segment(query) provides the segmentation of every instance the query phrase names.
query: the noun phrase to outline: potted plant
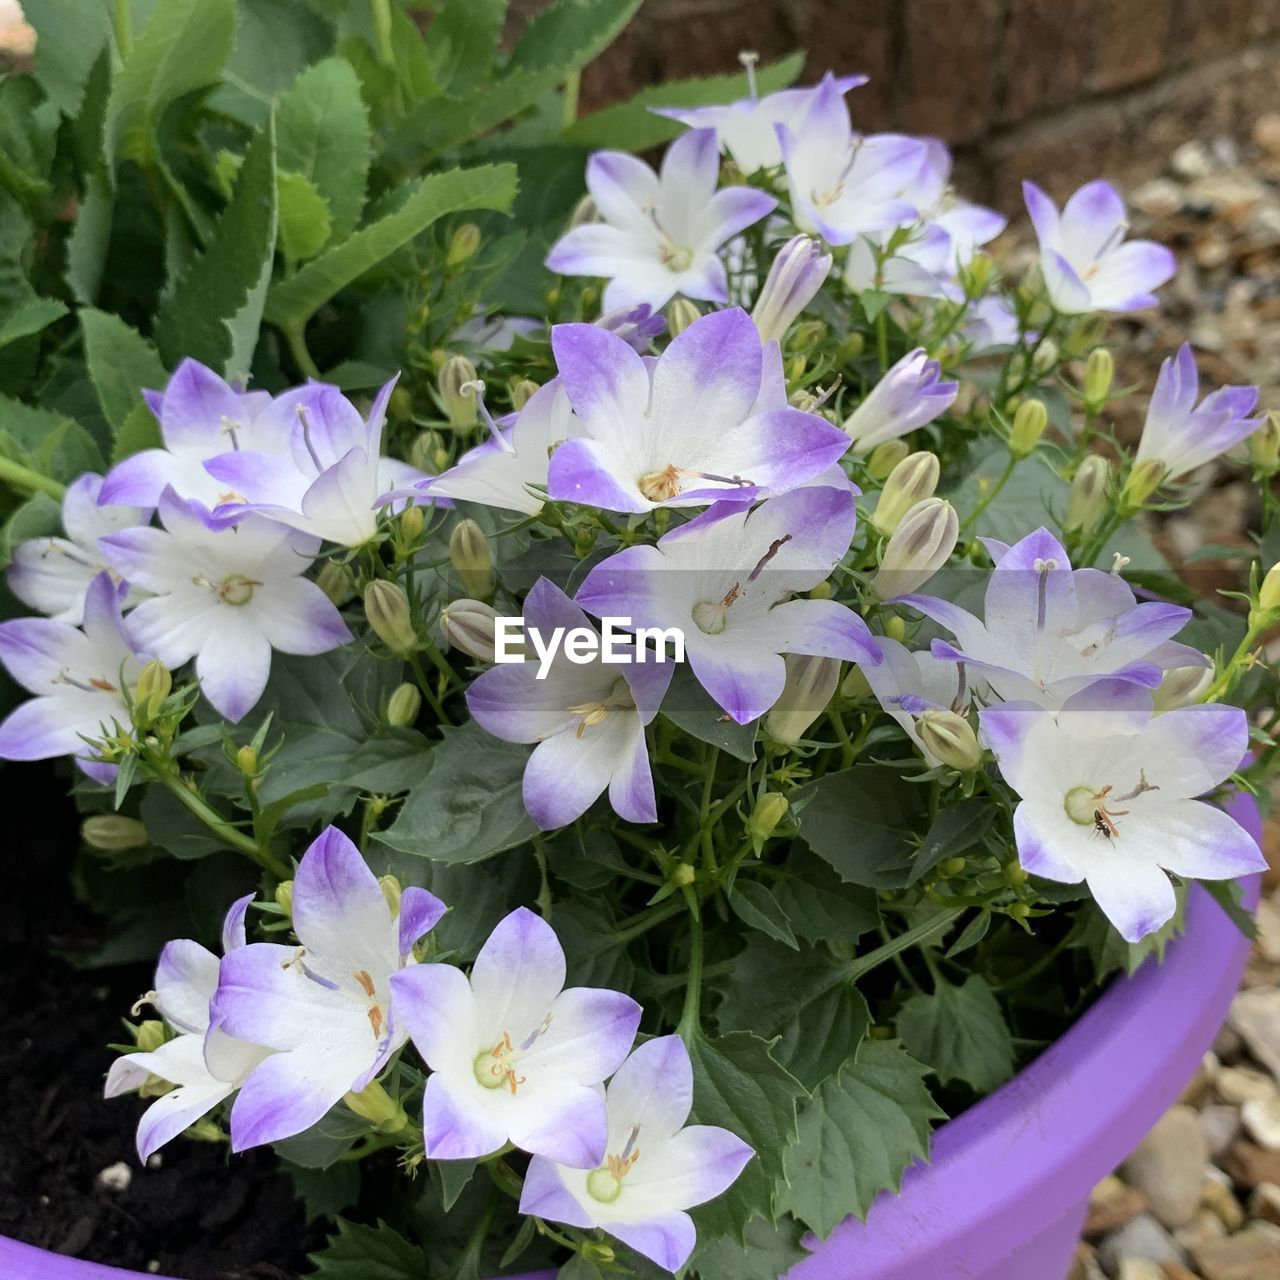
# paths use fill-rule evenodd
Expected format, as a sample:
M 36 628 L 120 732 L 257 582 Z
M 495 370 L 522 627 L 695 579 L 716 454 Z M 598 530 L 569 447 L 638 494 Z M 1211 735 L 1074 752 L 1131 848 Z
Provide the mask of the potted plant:
M 257 5 L 177 0 L 135 23 L 125 5 L 87 31 L 34 4 L 36 69 L 5 87 L 24 107 L 21 164 L 2 170 L 21 254 L 0 473 L 16 494 L 6 528 L 16 616 L 0 624 L 0 660 L 24 692 L 0 727 L 0 758 L 74 761 L 86 859 L 151 894 L 174 857 L 203 866 L 199 910 L 165 944 L 104 1087 L 109 1099 L 139 1093 L 138 1158 L 190 1139 L 275 1149 L 333 1219 L 319 1274 L 379 1259 L 388 1274 L 731 1275 L 1050 1275 L 1064 1264 L 1088 1190 L 1160 1114 L 1211 1040 L 1243 963 L 1248 917 L 1236 882 L 1263 867 L 1252 796 L 1274 769 L 1275 745 L 1250 719 L 1274 694 L 1253 650 L 1280 617 L 1280 570 L 1269 570 L 1278 435 L 1249 387 L 1201 391 L 1189 345 L 1163 364 L 1136 448 L 1109 427 L 1118 399 L 1105 319 L 1146 307 L 1175 264 L 1162 246 L 1125 239 L 1124 203 L 1107 182 L 1087 184 L 1060 209 L 1028 183 L 1039 263 L 1019 278 L 987 250 L 1005 219 L 954 195 L 940 143 L 852 132 L 849 76 L 789 89 L 797 63 L 661 89 L 577 120 L 575 78 L 636 5 L 560 0 L 499 54 L 503 7 L 448 3 L 421 26 L 389 3 L 284 10 L 267 59 Z M 1260 557 L 1232 602 L 1202 599 L 1158 560 L 1143 521 L 1188 499 L 1184 476 L 1231 450 L 1245 450 L 1264 497 Z M 10 1243 L 11 1267 L 94 1274 Z M 1118 1089 L 1111 1056 L 1141 1042 L 1147 1056 Z M 670 141 L 655 167 L 633 152 Z

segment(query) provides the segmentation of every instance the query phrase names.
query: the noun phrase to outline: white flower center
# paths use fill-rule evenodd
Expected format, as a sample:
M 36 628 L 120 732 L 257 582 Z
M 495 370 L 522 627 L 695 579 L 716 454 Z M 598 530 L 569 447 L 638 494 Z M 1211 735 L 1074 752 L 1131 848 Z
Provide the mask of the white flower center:
M 1123 795 L 1114 796 L 1114 784 L 1108 784 L 1096 789 L 1087 785 L 1078 785 L 1064 795 L 1064 810 L 1071 821 L 1081 826 L 1092 827 L 1096 833 L 1109 841 L 1117 838 L 1121 834 L 1116 819 L 1130 816 L 1132 810 L 1115 808 L 1112 804 L 1122 804 L 1133 800 L 1148 791 L 1159 790 L 1159 786 L 1146 782 L 1145 771 L 1141 770 L 1138 784 Z
M 513 1097 L 517 1096 L 519 1088 L 527 1082 L 527 1077 L 518 1071 L 519 1056 L 530 1049 L 548 1030 L 554 1017 L 553 1012 L 548 1012 L 539 1026 L 519 1046 L 513 1043 L 510 1033 L 504 1030 L 492 1047 L 477 1054 L 473 1061 L 473 1071 L 476 1081 L 485 1089 L 496 1089 L 506 1086 Z
M 216 592 L 221 602 L 236 606 L 243 606 L 251 601 L 255 587 L 263 585 L 261 581 L 253 579 L 243 575 L 233 575 L 223 580 Z
M 629 1137 L 621 1153 L 607 1156 L 605 1164 L 587 1175 L 587 1192 L 597 1201 L 608 1204 L 615 1202 L 622 1193 L 624 1179 L 638 1160 L 640 1153 L 637 1142 L 641 1126 L 635 1125 L 631 1130 Z

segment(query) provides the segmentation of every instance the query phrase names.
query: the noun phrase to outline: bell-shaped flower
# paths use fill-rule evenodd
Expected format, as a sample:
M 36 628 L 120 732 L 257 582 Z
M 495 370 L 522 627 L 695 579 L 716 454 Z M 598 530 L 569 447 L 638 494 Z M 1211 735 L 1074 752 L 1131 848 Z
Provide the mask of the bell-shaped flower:
M 451 964 L 420 965 L 392 978 L 396 1011 L 432 1072 L 427 1079 L 423 1104 L 424 1141 L 427 1157 L 444 1160 L 484 1158 L 509 1142 L 523 1150 L 580 1169 L 594 1169 L 605 1160 L 609 1131 L 600 1084 L 621 1065 L 633 1043 L 642 1010 L 628 995 L 600 988 L 565 988 L 565 955 L 551 927 L 531 911 L 520 907 L 500 921 L 476 957 L 469 978 Z
M 646 303 L 642 303 L 607 312 L 593 323 L 615 334 L 643 355 L 650 349 L 651 342 L 666 330 L 667 324 L 665 316 Z
M 859 235 L 911 223 L 919 217 L 919 209 L 901 194 L 927 160 L 927 149 L 923 140 L 895 134 L 855 135 L 839 81 L 827 76 L 814 91 L 807 111 L 798 124 L 779 123 L 776 128 L 790 192 L 793 213 L 799 229 L 816 234 L 832 245 L 849 244 Z
M 805 483 L 832 466 L 850 445 L 841 431 L 818 416 L 774 404 L 773 367 L 756 327 L 743 310 L 735 308 L 703 316 L 675 339 L 657 360 L 645 360 L 618 338 L 588 324 L 558 325 L 552 332 L 552 344 L 562 382 L 580 424 L 580 437 L 561 445 L 551 457 L 547 483 L 549 497 L 621 512 L 644 512 L 661 505 L 704 505 L 729 495 L 745 501 L 763 491 L 782 492 Z
M 817 293 L 829 274 L 833 260 L 819 243 L 804 235 L 797 235 L 788 241 L 777 253 L 752 310 L 752 318 L 764 342 L 782 341 L 790 327 Z
M 1176 356 L 1163 360 L 1150 403 L 1135 459 L 1135 466 L 1160 467 L 1161 479 L 1176 479 L 1232 449 L 1264 424 L 1265 417 L 1250 417 L 1258 402 L 1259 392 L 1255 386 L 1225 386 L 1207 395 L 1197 407 L 1199 376 L 1190 344 L 1182 344 Z
M 978 300 L 969 307 L 966 318 L 957 332 L 958 339 L 966 345 L 972 354 L 979 354 L 1000 347 L 1011 347 L 1017 344 L 1020 331 L 1018 318 L 1015 310 L 1006 298 L 995 295 L 989 295 Z
M 210 1014 L 225 1033 L 277 1051 L 248 1073 L 231 1112 L 232 1149 L 239 1151 L 300 1133 L 312 1126 L 349 1092 L 360 1093 L 376 1078 L 407 1037 L 406 1027 L 394 1004 L 391 977 L 415 963 L 414 946 L 444 914 L 444 903 L 423 888 L 405 887 L 395 908 L 353 843 L 338 828 L 328 827 L 303 855 L 293 882 L 291 913 L 298 946 L 259 942 L 233 951 L 224 959 Z
M 272 1050 L 234 1038 L 210 1020 L 210 1004 L 219 983 L 220 960 L 195 940 L 182 939 L 169 942 L 161 953 L 155 976 L 155 989 L 146 998 L 178 1034 L 153 1050 L 131 1053 L 115 1060 L 108 1073 L 103 1096 L 111 1098 L 142 1088 L 152 1078 L 174 1085 L 144 1112 L 137 1131 L 137 1149 L 141 1161 L 196 1122 L 241 1086 L 246 1076 L 270 1054 Z M 246 946 L 244 919 L 252 894 L 233 903 L 221 929 L 224 955 Z
M 126 634 L 120 612 L 121 590 L 105 572 L 93 579 L 86 594 L 81 628 L 45 618 L 20 618 L 0 623 L 0 661 L 16 682 L 36 696 L 15 708 L 0 725 L 0 759 L 30 761 L 72 754 L 84 773 L 104 783 L 115 776 L 115 766 L 99 760 L 88 740 L 100 741 L 114 732 L 116 725 L 129 727 L 132 716 L 123 690 L 135 686 L 145 658 Z
M 154 508 L 166 487 L 172 487 L 181 497 L 199 501 L 212 508 L 224 502 L 235 502 L 238 495 L 205 469 L 205 462 L 228 451 L 243 450 L 283 457 L 288 455 L 288 435 L 274 415 L 263 413 L 273 402 L 266 392 L 240 392 L 212 370 L 192 359 L 185 359 L 173 373 L 163 392 L 142 392 L 159 424 L 164 447 L 141 450 L 117 464 L 104 479 L 98 499 L 105 504 Z
M 481 675 L 466 693 L 473 718 L 488 732 L 505 741 L 537 744 L 524 771 L 523 790 L 525 807 L 538 826 L 547 831 L 573 823 L 606 789 L 615 812 L 631 822 L 652 822 L 657 820 L 656 800 L 645 740 L 645 728 L 655 717 L 673 674 L 672 657 L 645 650 L 645 661 L 621 663 L 606 661 L 603 645 L 589 661 L 571 659 L 562 644 L 547 665 L 535 659 L 526 640 L 526 660 L 498 665 Z M 580 629 L 594 632 L 586 613 L 548 579 L 540 578 L 526 597 L 523 619 L 525 635 L 535 634 L 544 645 Z M 630 636 L 617 636 L 632 657 Z
M 588 161 L 586 183 L 602 221 L 573 227 L 552 247 L 545 265 L 559 274 L 607 278 L 602 304 L 607 312 L 644 303 L 658 310 L 677 294 L 699 300 L 725 304 L 729 299 L 726 273 L 717 251 L 730 239 L 774 210 L 777 199 L 751 187 L 731 187 L 718 190 L 719 160 L 715 131 L 701 128 L 682 135 L 667 148 L 658 174 L 640 159 L 620 151 L 595 152 Z
M 86 593 L 92 580 L 107 569 L 98 545 L 99 536 L 146 522 L 151 512 L 132 506 L 98 505 L 103 478 L 88 472 L 70 483 L 62 501 L 62 521 L 65 537 L 52 536 L 21 542 L 13 548 L 7 579 L 11 592 L 26 604 L 55 620 L 77 625 L 82 621 Z M 126 608 L 142 597 L 131 591 L 123 600 Z
M 102 551 L 114 568 L 133 584 L 154 594 L 130 613 L 125 624 L 134 644 L 172 669 L 194 657 L 204 697 L 226 718 L 237 722 L 257 703 L 268 681 L 272 650 L 301 655 L 321 654 L 352 639 L 336 607 L 316 584 L 302 576 L 319 549 L 318 540 L 259 516 L 247 515 L 231 526 L 212 520 L 198 504 L 184 502 L 170 489 L 160 496 L 159 512 L 164 528 L 140 527 L 121 531 L 101 539 Z
M 1104 181 L 1093 181 L 1080 188 L 1069 199 L 1061 212 L 1036 184 L 1024 181 L 1023 194 L 1039 243 L 1041 268 L 1050 300 L 1057 310 L 1069 316 L 1097 311 L 1129 312 L 1156 305 L 1153 291 L 1173 277 L 1177 263 L 1170 249 L 1151 241 L 1124 241 L 1128 226 L 1125 205 L 1114 187 Z
M 1248 747 L 1248 721 L 1243 709 L 1216 703 L 1186 707 L 1152 717 L 1151 692 L 1124 681 L 1102 680 L 1071 696 L 1056 713 L 1029 701 L 1005 703 L 981 712 L 981 729 L 1006 781 L 1022 798 L 1013 818 L 1020 863 L 1029 873 L 1063 883 L 1085 882 L 1098 905 L 1126 940 L 1135 942 L 1164 925 L 1176 911 L 1175 891 L 1165 872 L 1184 878 L 1221 880 L 1266 869 L 1267 864 L 1253 838 L 1222 810 L 1202 800 L 1239 767 Z
M 881 378 L 843 424 L 843 429 L 852 439 L 855 453 L 863 456 L 885 441 L 901 437 L 932 421 L 952 405 L 958 393 L 959 383 L 942 380 L 940 362 L 930 359 L 923 348 L 917 348 L 900 359 Z
M 634 628 L 675 628 L 684 634 L 686 659 L 709 696 L 738 723 L 753 721 L 772 707 L 783 691 L 787 672 L 782 654 L 797 653 L 878 665 L 880 650 L 862 618 L 844 605 L 831 599 L 792 599 L 822 583 L 849 549 L 855 527 L 855 498 L 850 490 L 815 486 L 768 499 L 754 508 L 725 501 L 662 537 L 656 545 L 629 546 L 591 569 L 576 595 L 577 602 L 597 617 L 630 618 Z
M 259 452 L 243 447 L 205 462 L 205 469 L 222 483 L 230 498 L 215 510 L 218 515 L 231 514 L 242 504 L 302 532 L 344 546 L 359 546 L 374 536 L 383 495 L 425 479 L 424 474 L 405 463 L 380 455 L 387 405 L 395 385 L 395 377 L 378 391 L 366 420 L 336 386 L 313 382 L 278 396 L 262 414 L 289 443 L 280 453 Z
M 990 540 L 987 544 L 996 565 L 988 581 L 982 620 L 952 602 L 925 595 L 902 595 L 898 602 L 908 604 L 951 631 L 956 641 L 933 640 L 934 656 L 979 669 L 997 695 L 1005 700 L 1026 699 L 1052 708 L 1101 677 L 1112 677 L 1151 689 L 1158 687 L 1167 668 L 1205 664 L 1204 655 L 1170 638 L 1192 618 L 1190 609 L 1158 601 L 1138 603 L 1131 588 L 1117 575 L 1090 568 L 1072 570 L 1065 548 L 1043 527 L 1011 547 Z
M 801 127 L 816 93 L 829 83 L 842 98 L 852 89 L 868 83 L 865 75 L 834 76 L 829 72 L 819 85 L 788 89 L 758 97 L 755 90 L 754 67 L 747 65 L 750 96 L 729 104 L 684 108 L 649 108 L 655 114 L 679 121 L 694 129 L 714 130 L 720 148 L 729 155 L 742 173 L 749 176 L 761 170 L 778 167 L 783 161 L 776 125 L 785 125 L 794 132 Z
M 676 1272 L 687 1262 L 696 1242 L 695 1225 L 686 1210 L 717 1197 L 733 1183 L 756 1153 L 734 1133 L 717 1126 L 686 1125 L 692 1102 L 692 1068 L 688 1050 L 679 1036 L 669 1035 L 647 1041 L 629 1056 L 605 1088 L 608 1136 L 606 1157 L 595 1169 L 571 1168 L 540 1155 L 531 1160 L 520 1199 L 520 1212 L 584 1229 L 601 1228 L 668 1271 Z

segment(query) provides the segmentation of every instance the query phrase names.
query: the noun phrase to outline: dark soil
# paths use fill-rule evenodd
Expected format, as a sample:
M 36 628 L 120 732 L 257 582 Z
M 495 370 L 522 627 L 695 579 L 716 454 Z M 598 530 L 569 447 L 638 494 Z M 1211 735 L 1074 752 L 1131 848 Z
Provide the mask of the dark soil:
M 65 780 L 44 766 L 0 765 L 0 812 L 4 813 L 4 884 L 0 899 L 0 1233 L 59 1253 L 189 1280 L 293 1280 L 305 1264 L 306 1227 L 289 1179 L 267 1152 L 229 1158 L 226 1146 L 177 1139 L 152 1158 L 152 1167 L 140 1167 L 133 1142 L 137 1120 L 146 1103 L 130 1097 L 105 1102 L 101 1085 L 114 1054 L 107 1045 L 125 1038 L 120 1021 L 138 995 L 152 984 L 147 967 L 80 970 L 59 956 L 89 953 L 103 941 L 103 927 L 68 891 L 68 876 L 79 838 Z M 133 1175 L 125 1190 L 111 1191 L 97 1187 L 99 1172 L 122 1161 Z

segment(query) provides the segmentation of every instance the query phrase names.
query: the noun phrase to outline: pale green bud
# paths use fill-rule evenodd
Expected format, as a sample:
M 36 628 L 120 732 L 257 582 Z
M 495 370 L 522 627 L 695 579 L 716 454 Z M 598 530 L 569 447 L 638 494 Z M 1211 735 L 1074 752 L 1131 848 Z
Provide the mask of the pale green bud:
M 1165 463 L 1158 459 L 1152 458 L 1136 464 L 1133 468 L 1124 489 L 1122 497 L 1125 504 L 1133 508 L 1142 507 L 1166 478 L 1167 470 Z
M 569 229 L 601 221 L 599 211 L 594 200 L 589 194 L 580 199 L 571 214 L 568 225 Z
M 942 764 L 961 772 L 976 770 L 982 762 L 982 752 L 973 729 L 967 720 L 952 710 L 929 707 L 917 719 L 917 731 L 924 748 Z
M 839 684 L 841 664 L 837 659 L 789 653 L 785 658 L 786 676 L 783 692 L 765 718 L 765 730 L 774 740 L 789 746 L 800 741 L 808 729 L 827 708 Z
M 168 669 L 157 660 L 151 659 L 142 667 L 135 690 L 135 706 L 144 719 L 151 720 L 160 714 L 163 704 L 172 691 L 172 676 Z
M 421 536 L 425 526 L 425 516 L 421 507 L 415 504 L 407 507 L 399 516 L 400 532 L 405 541 L 412 544 Z
M 1046 407 L 1041 400 L 1033 398 L 1022 401 L 1015 412 L 1010 435 L 1010 450 L 1016 457 L 1025 458 L 1033 451 L 1046 430 L 1048 423 L 1048 415 Z
M 399 912 L 403 889 L 397 877 L 389 873 L 379 877 L 379 884 L 391 915 L 395 917 Z
M 816 346 L 825 340 L 828 330 L 827 326 L 822 320 L 812 319 L 801 322 L 795 326 L 789 340 L 789 345 L 800 352 Z
M 944 499 L 930 498 L 912 508 L 902 520 L 882 554 L 879 570 L 871 583 L 872 590 L 882 600 L 915 591 L 946 563 L 955 547 L 959 533 L 959 521 L 954 508 Z
M 138 1052 L 154 1052 L 169 1040 L 168 1030 L 164 1022 L 158 1019 L 146 1019 L 132 1028 Z
M 967 859 L 962 856 L 957 856 L 941 862 L 937 869 L 942 878 L 952 878 L 961 874 L 967 865 Z
M 326 597 L 336 606 L 340 607 L 349 601 L 355 595 L 355 579 L 347 566 L 331 559 L 323 564 L 317 576 L 317 584 Z
M 985 294 L 994 276 L 995 264 L 992 258 L 984 252 L 976 252 L 963 269 L 963 276 L 967 283 L 969 292 L 976 297 Z
M 683 888 L 693 884 L 696 879 L 696 868 L 687 862 L 680 862 L 671 870 L 670 879 L 675 886 Z
M 855 666 L 850 671 L 843 681 L 840 687 L 841 696 L 851 703 L 861 702 L 872 695 L 871 687 L 865 675 L 860 668 Z
M 1188 666 L 1173 668 L 1165 673 L 1159 686 L 1153 693 L 1153 707 L 1157 714 L 1198 703 L 1216 679 L 1216 672 L 1212 666 Z
M 397 727 L 408 727 L 415 723 L 420 709 L 422 700 L 421 693 L 415 685 L 408 683 L 402 683 L 392 692 L 387 705 L 387 721 L 389 725 Z
M 408 1125 L 408 1117 L 401 1103 L 389 1095 L 384 1086 L 374 1080 L 360 1092 L 348 1092 L 343 1100 L 349 1109 L 380 1131 L 386 1133 L 397 1133 Z
M 1112 470 L 1111 463 L 1103 456 L 1091 453 L 1082 462 L 1073 480 L 1069 494 L 1064 528 L 1068 532 L 1088 532 L 1093 529 L 1101 518 L 1108 502 L 1108 491 Z
M 441 442 L 437 434 L 431 431 L 422 431 L 415 437 L 409 449 L 408 462 L 419 471 L 431 473 L 436 471 L 437 452 Z
M 1086 407 L 1092 412 L 1097 412 L 1109 399 L 1114 377 L 1114 358 L 1107 348 L 1098 347 L 1091 351 L 1086 361 L 1083 383 L 1083 394 Z
M 276 887 L 273 895 L 276 903 L 281 909 L 285 916 L 291 916 L 292 908 L 293 880 L 287 880 L 279 883 Z
M 1052 339 L 1046 338 L 1038 346 L 1032 358 L 1032 369 L 1037 373 L 1043 375 L 1055 368 L 1059 360 L 1060 351 L 1057 345 Z
M 464 223 L 457 227 L 451 237 L 446 260 L 449 266 L 459 266 L 477 253 L 481 243 L 481 231 L 475 223 Z
M 1261 611 L 1269 613 L 1280 610 L 1280 563 L 1271 567 L 1264 577 L 1259 589 L 1258 606 Z
M 910 455 L 910 447 L 903 439 L 893 439 L 884 442 L 873 449 L 868 457 L 866 465 L 869 476 L 874 480 L 885 481 L 899 464 Z
M 441 633 L 447 645 L 479 660 L 491 663 L 495 661 L 495 633 L 498 614 L 492 607 L 478 600 L 464 598 L 450 603 L 442 612 L 439 623 Z
M 686 330 L 701 317 L 701 312 L 695 303 L 685 297 L 678 297 L 670 305 L 667 312 L 668 330 L 671 336 L 675 337 Z
M 1259 471 L 1268 476 L 1275 475 L 1280 468 L 1280 413 L 1273 410 L 1264 417 L 1263 424 L 1248 437 L 1248 444 L 1250 456 L 1253 466 Z
M 853 331 L 841 340 L 836 349 L 836 356 L 837 364 L 843 366 L 858 358 L 863 352 L 865 348 L 865 337 L 861 332 Z
M 511 387 L 511 399 L 513 407 L 516 411 L 522 410 L 536 392 L 540 389 L 539 384 L 528 378 L 517 380 Z
M 257 751 L 252 745 L 246 744 L 238 749 L 236 755 L 236 767 L 243 777 L 251 779 L 257 776 L 259 765 L 259 756 Z
M 478 421 L 478 403 L 475 386 L 477 371 L 471 360 L 464 356 L 456 355 L 448 358 L 440 369 L 437 378 L 437 387 L 446 417 L 452 426 L 462 428 L 473 426 Z
M 122 851 L 144 847 L 149 843 L 149 834 L 145 825 L 137 819 L 118 814 L 99 814 L 86 817 L 81 824 L 81 836 L 84 843 L 95 849 L 110 852 Z
M 366 586 L 363 595 L 364 612 L 369 625 L 381 641 L 393 652 L 404 657 L 414 652 L 419 645 L 406 593 L 398 584 L 382 579 L 375 579 Z
M 940 461 L 933 453 L 920 451 L 909 455 L 896 465 L 886 481 L 876 507 L 870 518 L 877 530 L 886 535 L 892 534 L 908 511 L 918 503 L 933 496 L 940 478 Z
M 747 825 L 749 834 L 758 842 L 762 842 L 771 836 L 787 813 L 789 808 L 789 803 L 786 797 L 778 792 L 767 792 L 755 803 Z
M 490 598 L 493 593 L 492 556 L 487 538 L 478 523 L 471 518 L 462 519 L 455 527 L 449 540 L 449 556 L 464 591 L 473 598 L 483 600 Z
M 888 619 L 885 625 L 885 635 L 889 638 L 900 643 L 905 640 L 906 630 L 906 624 L 903 618 L 896 615 Z

